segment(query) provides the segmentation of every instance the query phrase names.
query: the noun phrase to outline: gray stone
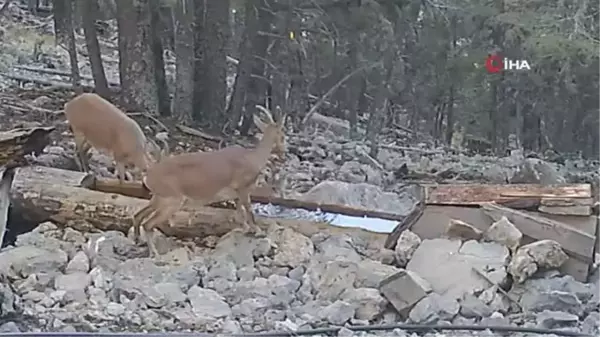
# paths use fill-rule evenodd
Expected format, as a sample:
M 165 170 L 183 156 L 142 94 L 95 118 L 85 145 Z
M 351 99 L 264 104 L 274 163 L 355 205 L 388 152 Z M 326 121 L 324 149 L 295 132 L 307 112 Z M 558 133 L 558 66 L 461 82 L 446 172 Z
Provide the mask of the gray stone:
M 493 312 L 492 309 L 478 298 L 473 295 L 469 294 L 465 294 L 460 301 L 460 314 L 466 318 L 481 318 L 490 316 Z
M 394 252 L 396 256 L 396 263 L 404 269 L 421 243 L 421 238 L 416 234 L 407 229 L 401 233 L 396 243 L 396 247 L 394 248 Z
M 429 289 L 426 288 L 423 284 L 425 281 L 416 280 L 415 273 L 411 273 L 401 269 L 401 271 L 389 277 L 381 282 L 379 289 L 383 295 L 394 307 L 398 312 L 406 316 L 406 311 L 427 295 Z
M 365 320 L 369 321 L 381 315 L 385 309 L 388 302 L 382 297 L 377 289 L 369 288 L 360 288 L 356 289 L 348 289 L 342 294 L 340 299 L 356 307 L 356 312 L 355 317 L 360 320 Z
M 555 311 L 544 310 L 536 315 L 538 326 L 543 328 L 552 329 L 563 326 L 576 324 L 578 321 L 578 316 L 571 314 L 563 312 Z
M 197 286 L 194 286 L 188 290 L 188 295 L 192 308 L 194 314 L 201 317 L 214 318 L 223 318 L 231 315 L 231 309 L 222 296 L 213 290 L 201 288 Z
M 84 290 L 91 284 L 92 280 L 90 275 L 84 272 L 72 272 L 74 273 L 63 275 L 58 275 L 55 279 L 54 285 L 54 289 L 59 290 L 67 290 L 65 291 L 74 290 Z
M 568 257 L 557 242 L 552 240 L 541 240 L 521 247 L 517 250 L 508 267 L 508 271 L 514 278 L 517 283 L 521 283 L 534 274 L 539 268 L 557 268 L 567 261 Z
M 9 321 L 1 325 L 0 326 L 0 333 L 21 333 L 21 331 L 15 322 L 11 321 Z
M 88 256 L 82 251 L 78 251 L 75 255 L 67 265 L 64 271 L 68 274 L 76 272 L 82 272 L 87 273 L 90 269 L 90 262 Z
M 459 299 L 466 293 L 473 293 L 484 290 L 489 286 L 488 282 L 475 273 L 471 268 L 476 268 L 497 284 L 502 284 L 507 275 L 504 266 L 509 258 L 509 252 L 506 247 L 496 243 L 480 243 L 472 240 L 461 244 L 460 240 L 434 239 L 423 241 L 417 249 L 407 266 L 407 270 L 412 271 L 428 282 L 436 293 L 447 295 L 455 299 Z
M 269 237 L 278 247 L 273 257 L 274 265 L 294 268 L 308 262 L 314 253 L 314 246 L 310 239 L 303 235 L 289 228 L 278 228 L 269 234 Z
M 581 329 L 583 333 L 586 333 L 591 335 L 595 335 L 597 336 L 600 332 L 600 313 L 595 311 L 588 314 L 588 315 L 583 321 L 581 325 Z
M 357 307 L 342 300 L 338 300 L 322 309 L 320 316 L 326 319 L 330 323 L 336 325 L 343 325 L 352 318 L 354 317 Z
M 515 227 L 504 215 L 501 219 L 495 222 L 485 231 L 483 236 L 485 240 L 497 242 L 506 246 L 514 253 L 520 245 L 521 241 L 523 235 L 520 230 Z
M 447 320 L 451 321 L 458 313 L 460 309 L 459 303 L 451 297 L 438 295 L 437 293 L 432 293 L 418 302 L 409 313 L 409 317 L 412 322 L 420 324 L 433 324 L 440 320 Z
M 50 250 L 34 247 L 36 246 L 20 246 L 0 253 L 0 274 L 8 275 L 11 267 L 18 274 L 24 277 L 34 274 L 49 273 L 56 274 L 67 263 L 68 257 L 66 253 L 59 249 Z

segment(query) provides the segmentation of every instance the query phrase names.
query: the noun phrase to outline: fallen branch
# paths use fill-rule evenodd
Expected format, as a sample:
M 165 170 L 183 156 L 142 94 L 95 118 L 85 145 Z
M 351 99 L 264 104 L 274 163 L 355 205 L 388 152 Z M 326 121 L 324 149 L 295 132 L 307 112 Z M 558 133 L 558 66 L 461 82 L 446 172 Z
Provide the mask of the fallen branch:
M 72 74 L 70 72 L 54 69 L 40 68 L 25 66 L 14 66 L 15 69 L 23 70 L 28 71 L 46 74 L 57 75 L 66 77 L 71 78 Z M 88 75 L 80 75 L 81 78 L 90 81 L 94 81 L 93 77 Z M 116 87 L 116 88 L 120 87 L 120 83 L 114 82 L 108 82 L 109 86 Z
M 73 88 L 72 84 L 64 82 L 59 82 L 46 80 L 37 78 L 33 78 L 25 76 L 13 74 L 0 73 L 0 75 L 10 79 L 19 81 L 24 82 L 31 82 L 39 84 L 44 85 L 55 87 L 61 89 L 65 89 L 72 90 Z M 81 85 L 85 89 L 92 90 L 94 87 L 87 85 Z
M 330 88 L 311 108 L 303 119 L 301 124 L 305 124 L 320 107 L 320 106 L 324 104 L 327 98 L 331 95 L 344 83 L 353 76 L 358 73 L 375 67 L 382 64 L 380 61 L 375 63 L 362 67 L 356 69 L 344 77 Z
M 176 125 L 176 126 L 180 131 L 189 135 L 196 136 L 209 140 L 217 142 L 221 142 L 224 140 L 220 137 L 211 135 L 199 130 L 180 124 Z

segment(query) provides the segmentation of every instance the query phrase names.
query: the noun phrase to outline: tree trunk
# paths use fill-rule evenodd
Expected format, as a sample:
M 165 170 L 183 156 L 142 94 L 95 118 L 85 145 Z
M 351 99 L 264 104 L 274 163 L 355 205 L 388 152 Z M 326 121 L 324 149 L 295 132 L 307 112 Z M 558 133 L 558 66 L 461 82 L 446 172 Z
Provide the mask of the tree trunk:
M 157 97 L 157 86 L 155 74 L 153 49 L 152 48 L 150 21 L 149 0 L 118 0 L 117 5 L 117 23 L 119 32 L 118 39 L 120 80 L 124 102 L 129 108 L 140 109 L 153 113 L 159 111 L 159 101 Z
M 194 32 L 193 28 L 194 12 L 194 1 L 186 0 L 178 0 L 175 5 L 174 15 L 175 17 L 175 40 L 176 72 L 175 91 L 172 108 L 172 111 L 178 115 L 178 119 L 183 120 L 191 119 L 193 110 L 192 101 L 194 74 Z
M 203 6 L 197 1 L 195 11 L 195 26 L 194 53 L 195 57 L 194 68 L 194 80 L 193 99 L 194 111 L 193 116 L 195 120 L 204 124 L 214 131 L 220 130 L 226 121 L 225 107 L 227 90 L 226 78 L 227 74 L 227 65 L 226 61 L 227 51 L 227 41 L 230 35 L 229 20 L 229 1 L 205 1 Z
M 103 97 L 108 98 L 110 94 L 102 60 L 100 47 L 98 42 L 95 24 L 96 17 L 95 12 L 95 0 L 88 0 L 82 2 L 80 7 L 86 43 L 87 50 L 95 86 L 96 92 Z
M 55 0 L 53 4 L 53 15 L 54 25 L 55 41 L 57 45 L 67 46 L 68 38 L 68 31 L 69 21 L 68 10 L 67 6 L 70 4 L 70 0 Z
M 273 20 L 273 16 L 269 11 L 265 10 L 261 0 L 258 6 L 254 7 L 258 10 L 258 20 L 256 30 L 252 44 L 252 50 L 250 51 L 251 73 L 248 83 L 245 100 L 245 105 L 243 111 L 243 122 L 239 132 L 243 135 L 247 135 L 249 130 L 253 123 L 252 115 L 257 104 L 264 105 L 265 101 L 265 92 L 270 89 L 272 95 L 272 87 L 269 87 L 269 82 L 265 75 L 265 65 L 264 60 L 267 54 L 269 39 L 267 35 L 262 35 L 256 34 L 260 31 L 267 33 L 271 31 L 271 23 Z M 269 110 L 274 108 L 271 101 L 268 105 Z M 271 99 L 271 94 L 267 96 Z
M 230 119 L 230 129 L 236 129 L 241 118 L 252 69 L 254 55 L 252 54 L 253 50 L 253 42 L 255 41 L 258 30 L 258 23 L 257 12 L 260 5 L 260 0 L 247 0 L 244 9 L 245 13 L 245 24 L 243 36 L 241 40 L 239 48 L 240 52 L 239 63 L 237 67 L 236 77 L 231 98 L 228 105 L 227 114 Z
M 64 0 L 66 1 L 67 33 L 67 48 L 69 56 L 71 73 L 71 78 L 72 84 L 74 89 L 77 94 L 81 94 L 83 91 L 81 85 L 81 79 L 78 65 L 78 61 L 76 45 L 73 23 L 74 13 L 74 0 Z
M 158 111 L 161 116 L 171 116 L 170 103 L 170 96 L 167 83 L 166 78 L 163 54 L 163 45 L 161 37 L 164 33 L 161 27 L 161 8 L 159 0 L 149 0 L 150 12 L 150 36 L 153 58 L 153 65 L 156 87 L 156 94 L 158 98 Z

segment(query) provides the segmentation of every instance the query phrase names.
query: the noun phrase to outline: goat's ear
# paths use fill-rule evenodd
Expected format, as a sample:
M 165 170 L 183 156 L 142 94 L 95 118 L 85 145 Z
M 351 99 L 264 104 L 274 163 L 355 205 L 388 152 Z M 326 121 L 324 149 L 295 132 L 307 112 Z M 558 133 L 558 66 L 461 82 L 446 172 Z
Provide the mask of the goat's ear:
M 257 115 L 253 115 L 253 118 L 255 125 L 262 131 L 260 132 L 264 132 L 267 126 Z

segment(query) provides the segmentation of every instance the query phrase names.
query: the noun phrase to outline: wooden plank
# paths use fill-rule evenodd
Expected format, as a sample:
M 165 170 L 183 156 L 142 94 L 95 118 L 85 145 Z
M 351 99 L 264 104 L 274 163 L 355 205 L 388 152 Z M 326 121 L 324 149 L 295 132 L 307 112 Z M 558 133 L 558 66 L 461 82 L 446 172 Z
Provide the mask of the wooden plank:
M 587 184 L 540 185 L 538 184 L 520 184 L 498 185 L 466 184 L 458 185 L 432 185 L 426 186 L 427 205 L 475 205 L 486 202 L 504 201 L 524 198 L 527 199 L 548 198 L 591 198 L 591 186 Z
M 593 256 L 593 249 L 595 242 L 595 236 L 589 234 L 584 231 L 571 227 L 562 223 L 545 218 L 537 217 L 527 213 L 511 209 L 492 203 L 484 203 L 481 206 L 486 214 L 496 221 L 500 220 L 505 215 L 523 234 L 531 237 L 537 240 L 550 239 L 558 242 L 565 251 L 588 263 L 592 262 Z
M 561 215 L 588 216 L 592 214 L 593 198 L 542 198 L 538 210 L 543 213 Z

